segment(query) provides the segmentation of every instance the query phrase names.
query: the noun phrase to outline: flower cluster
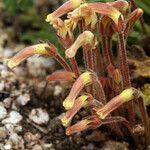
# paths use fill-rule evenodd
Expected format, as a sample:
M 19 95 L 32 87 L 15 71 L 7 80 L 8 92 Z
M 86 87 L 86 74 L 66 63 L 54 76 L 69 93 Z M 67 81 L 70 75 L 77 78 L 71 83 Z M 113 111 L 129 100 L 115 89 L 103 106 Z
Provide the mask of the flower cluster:
M 63 105 L 66 110 L 66 112 L 61 119 L 63 125 L 67 127 L 66 134 L 69 135 L 88 129 L 92 129 L 97 128 L 103 124 L 118 122 L 122 122 L 129 130 L 135 139 L 132 129 L 136 123 L 135 120 L 134 100 L 143 101 L 143 95 L 136 89 L 131 87 L 128 65 L 127 63 L 126 48 L 125 42 L 135 22 L 141 17 L 143 13 L 142 9 L 138 8 L 131 12 L 130 11 L 130 6 L 128 2 L 124 0 L 118 0 L 114 2 L 106 3 L 99 2 L 87 3 L 83 0 L 69 0 L 52 13 L 47 16 L 46 21 L 47 22 L 54 27 L 59 41 L 65 49 L 66 58 L 64 58 L 57 52 L 57 48 L 51 43 L 44 43 L 31 46 L 22 50 L 7 62 L 10 68 L 14 68 L 27 58 L 35 54 L 52 57 L 60 63 L 64 69 L 64 71 L 58 71 L 53 73 L 46 78 L 50 81 L 60 80 L 73 82 L 70 92 L 63 102 Z M 81 108 L 88 109 L 89 115 L 87 117 L 71 126 L 73 117 L 78 113 Z M 144 106 L 140 105 L 140 110 L 142 115 L 146 138 L 148 138 L 149 126 L 146 112 Z M 83 58 L 85 71 L 83 72 L 79 69 L 78 64 L 76 59 L 76 55 L 81 48 L 83 51 Z M 111 42 L 114 35 L 116 35 L 118 39 L 118 60 L 115 60 L 115 56 L 113 55 Z M 74 30 L 79 27 L 80 33 L 76 39 L 75 37 Z M 121 132 L 120 126 L 116 126 L 116 129 Z M 62 20 L 62 16 L 66 15 L 66 19 Z M 102 48 L 102 53 L 99 48 L 100 44 Z M 123 104 L 127 102 L 127 106 Z M 115 116 L 112 112 L 115 111 Z

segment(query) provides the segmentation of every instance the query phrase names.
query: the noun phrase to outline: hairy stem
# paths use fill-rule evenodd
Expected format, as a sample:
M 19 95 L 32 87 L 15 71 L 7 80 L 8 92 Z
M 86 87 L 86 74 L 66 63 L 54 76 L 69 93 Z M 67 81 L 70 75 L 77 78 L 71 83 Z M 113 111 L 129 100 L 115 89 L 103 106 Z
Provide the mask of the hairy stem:
M 102 47 L 103 55 L 105 59 L 107 66 L 110 64 L 111 64 L 111 60 L 110 55 L 108 48 L 108 37 L 106 36 L 102 36 Z
M 107 46 L 110 57 L 111 61 L 111 62 L 114 66 L 113 58 L 112 45 L 112 41 L 111 37 L 108 36 L 107 39 L 107 45 L 109 46 Z
M 118 44 L 119 48 L 120 64 L 120 68 L 122 76 L 123 82 L 123 87 L 124 89 L 130 87 L 131 85 L 129 73 L 129 70 L 127 60 L 126 48 L 125 44 L 125 40 L 123 32 L 118 34 L 119 46 Z M 133 106 L 133 102 L 131 101 L 132 102 L 128 102 L 127 106 L 128 112 L 128 117 L 130 122 L 134 124 L 135 120 L 135 114 Z
M 146 111 L 146 107 L 144 105 L 144 101 L 142 95 L 138 100 L 139 108 L 140 110 L 143 123 L 145 132 L 145 135 L 146 145 L 150 144 L 150 134 L 149 121 L 148 116 Z
M 132 126 L 130 124 L 125 118 L 118 116 L 113 116 L 115 117 L 110 117 L 106 118 L 104 122 L 102 123 L 104 124 L 115 123 L 119 123 L 119 122 L 123 124 L 129 131 L 135 143 L 138 144 L 138 140 L 136 136 L 134 134 L 132 130 Z
M 146 31 L 144 20 L 144 18 L 143 17 L 140 17 L 139 21 L 140 19 L 140 23 L 143 34 L 144 34 L 148 33 Z M 133 9 L 137 9 L 138 8 L 135 2 L 135 0 L 130 0 L 130 1 L 132 5 Z
M 63 57 L 61 55 L 57 54 L 54 58 L 57 60 L 66 71 L 72 71 L 70 67 Z
M 73 57 L 74 58 L 70 58 L 69 60 L 73 71 L 77 77 L 80 75 L 80 74 L 77 63 L 76 59 Z

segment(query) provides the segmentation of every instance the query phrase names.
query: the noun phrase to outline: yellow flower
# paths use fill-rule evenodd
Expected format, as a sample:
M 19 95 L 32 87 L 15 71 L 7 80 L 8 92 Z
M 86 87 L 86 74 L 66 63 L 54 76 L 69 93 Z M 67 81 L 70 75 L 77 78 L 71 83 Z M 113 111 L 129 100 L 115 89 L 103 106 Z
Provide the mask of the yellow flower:
M 65 126 L 65 127 L 69 125 L 72 119 L 75 115 L 81 108 L 86 106 L 89 102 L 88 99 L 90 96 L 91 95 L 81 95 L 80 97 L 76 99 L 74 104 L 72 108 L 67 111 L 61 119 L 63 126 Z
M 94 81 L 95 83 L 95 78 L 94 74 L 88 71 L 80 75 L 73 85 L 69 94 L 65 100 L 64 99 L 63 106 L 64 106 L 66 110 L 71 109 L 74 105 L 76 97 L 77 97 L 80 92 L 84 87 L 85 86 L 93 83 Z
M 85 31 L 81 34 L 80 34 L 76 40 L 70 48 L 65 51 L 66 57 L 71 58 L 75 56 L 77 51 L 81 46 L 85 46 L 88 45 L 89 49 L 94 49 L 97 44 L 97 42 L 95 38 L 93 33 L 89 31 Z
M 78 7 L 83 3 L 85 2 L 82 0 L 70 0 L 66 2 L 52 13 L 47 16 L 46 21 L 47 22 L 49 22 L 54 21 L 52 20 L 60 17 L 66 14 L 72 10 Z

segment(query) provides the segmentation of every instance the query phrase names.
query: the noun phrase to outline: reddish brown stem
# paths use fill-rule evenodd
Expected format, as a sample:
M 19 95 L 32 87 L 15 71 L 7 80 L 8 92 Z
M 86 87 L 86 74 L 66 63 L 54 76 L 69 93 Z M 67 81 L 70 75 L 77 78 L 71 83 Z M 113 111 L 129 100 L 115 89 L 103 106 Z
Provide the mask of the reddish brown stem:
M 111 64 L 111 60 L 109 51 L 108 50 L 108 37 L 106 36 L 102 36 L 102 47 L 103 55 L 105 58 L 105 59 L 107 66 L 110 64 Z
M 96 47 L 95 51 L 94 55 L 95 53 L 94 58 L 94 59 L 96 63 L 96 71 L 99 77 L 101 74 L 101 77 L 104 73 L 104 70 L 102 61 L 102 57 L 99 51 L 98 47 Z
M 107 39 L 107 43 L 108 47 L 107 45 L 109 54 L 110 56 L 111 62 L 114 66 L 113 58 L 112 45 L 112 41 L 111 37 L 108 36 Z
M 132 130 L 132 126 L 130 124 L 125 118 L 118 116 L 113 116 L 115 117 L 110 117 L 106 118 L 104 122 L 102 124 L 118 123 L 120 122 L 121 123 L 128 129 L 135 143 L 138 144 L 138 140 L 136 136 L 134 134 Z
M 145 132 L 145 137 L 146 145 L 150 144 L 150 134 L 149 121 L 148 116 L 146 111 L 146 107 L 144 105 L 144 101 L 142 95 L 138 100 L 139 108 L 140 110 L 143 123 Z
M 77 77 L 80 75 L 80 74 L 77 63 L 76 59 L 73 57 L 74 58 L 70 58 L 69 60 L 73 71 Z
M 57 54 L 54 58 L 57 60 L 66 71 L 70 71 L 71 72 L 72 71 L 70 67 L 63 57 L 61 55 Z
M 139 21 L 140 19 L 140 23 L 143 34 L 144 34 L 148 33 L 146 31 L 144 20 L 144 18 L 143 17 L 140 17 Z M 135 0 L 130 0 L 130 1 L 132 5 L 133 9 L 137 9 L 138 8 L 135 2 Z
M 131 85 L 129 73 L 129 69 L 127 61 L 127 56 L 126 51 L 125 40 L 124 35 L 123 33 L 119 33 L 118 35 L 119 45 L 118 44 L 119 48 L 120 64 L 120 68 L 122 76 L 123 82 L 123 87 L 124 89 L 130 87 Z M 129 121 L 134 124 L 135 120 L 135 114 L 133 106 L 133 102 L 131 101 L 132 102 L 128 102 L 127 106 L 128 110 L 128 113 Z

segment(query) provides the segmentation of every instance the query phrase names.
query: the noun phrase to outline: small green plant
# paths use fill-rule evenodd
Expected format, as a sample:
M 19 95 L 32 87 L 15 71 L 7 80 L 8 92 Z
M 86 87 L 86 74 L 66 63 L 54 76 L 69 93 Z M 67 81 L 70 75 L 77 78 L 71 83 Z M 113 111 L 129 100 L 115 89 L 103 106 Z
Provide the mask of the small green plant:
M 82 0 L 69 0 L 52 13 L 47 16 L 46 21 L 48 22 L 56 29 L 59 42 L 61 43 L 65 50 L 66 59 L 61 56 L 57 51 L 57 49 L 52 43 L 43 43 L 27 47 L 21 51 L 8 61 L 8 67 L 12 69 L 29 57 L 35 54 L 42 55 L 55 58 L 60 63 L 64 69 L 64 71 L 57 71 L 48 76 L 48 81 L 64 80 L 74 82 L 69 94 L 63 102 L 63 106 L 67 111 L 61 119 L 63 125 L 67 127 L 66 134 L 70 135 L 83 130 L 97 128 L 105 124 L 114 124 L 111 127 L 119 136 L 126 135 L 117 123 L 122 123 L 127 128 L 134 140 L 138 143 L 138 138 L 134 130 L 137 123 L 135 119 L 136 117 L 135 106 L 138 105 L 141 113 L 141 119 L 143 123 L 145 131 L 145 141 L 149 143 L 149 122 L 143 101 L 143 96 L 141 92 L 131 86 L 126 51 L 126 40 L 135 22 L 142 16 L 143 12 L 141 8 L 136 8 L 133 12 L 129 12 L 130 5 L 127 1 L 123 0 L 107 3 L 98 2 L 92 3 L 87 3 Z M 82 108 L 89 110 L 89 116 L 75 124 L 71 126 L 71 122 L 75 114 Z M 79 68 L 76 58 L 77 51 L 82 47 L 83 51 L 83 57 L 85 69 L 83 73 Z M 118 54 L 118 60 L 113 55 L 111 42 L 114 35 L 117 36 L 118 48 L 117 50 Z M 80 34 L 75 40 L 74 33 L 75 28 L 80 28 Z M 59 18 L 67 14 L 67 19 L 63 20 Z M 100 44 L 102 48 L 102 54 L 99 47 L 99 46 Z

